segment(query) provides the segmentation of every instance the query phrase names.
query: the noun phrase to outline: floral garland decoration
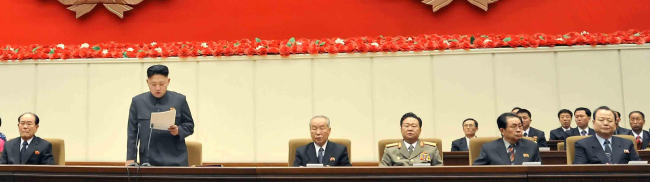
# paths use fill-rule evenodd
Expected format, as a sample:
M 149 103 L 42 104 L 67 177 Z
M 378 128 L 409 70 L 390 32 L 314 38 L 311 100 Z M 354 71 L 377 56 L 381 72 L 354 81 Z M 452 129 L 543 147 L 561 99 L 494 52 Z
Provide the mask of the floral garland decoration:
M 357 37 L 345 39 L 338 38 L 312 39 L 264 40 L 257 38 L 253 41 L 246 39 L 232 41 L 188 42 L 156 43 L 140 43 L 134 44 L 113 42 L 91 45 L 86 43 L 79 45 L 40 45 L 36 44 L 24 46 L 5 45 L 4 49 L 0 48 L 0 61 L 15 60 L 19 61 L 26 60 L 112 58 L 158 58 L 177 57 L 184 58 L 205 56 L 252 56 L 279 55 L 287 57 L 293 54 L 326 54 L 334 55 L 340 53 L 412 52 L 465 49 L 463 50 L 510 47 L 515 48 L 521 47 L 528 48 L 582 45 L 592 45 L 644 44 L 650 41 L 650 30 L 628 30 L 606 34 L 602 33 L 574 32 L 558 35 L 550 35 L 539 33 L 531 35 L 525 34 L 512 35 L 502 34 L 472 35 L 423 35 L 408 37 L 401 36 Z

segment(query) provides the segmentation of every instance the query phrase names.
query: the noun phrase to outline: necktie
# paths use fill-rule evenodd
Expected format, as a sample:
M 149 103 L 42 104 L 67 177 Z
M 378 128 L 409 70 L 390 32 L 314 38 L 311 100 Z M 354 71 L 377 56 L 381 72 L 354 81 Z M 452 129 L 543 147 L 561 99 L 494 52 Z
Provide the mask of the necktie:
M 636 138 L 637 150 L 641 150 L 642 148 L 642 141 L 640 136 L 637 136 Z
M 323 148 L 320 148 L 318 153 L 318 157 L 317 155 L 319 163 L 321 164 L 324 162 L 322 162 L 324 150 Z
M 605 148 L 605 153 L 607 157 L 608 160 L 607 163 L 610 164 L 612 163 L 611 152 L 612 152 L 610 147 L 610 143 L 609 140 L 607 140 L 604 142 Z
M 515 156 L 514 149 L 515 146 L 514 145 L 510 145 L 508 148 L 508 154 L 510 159 L 510 163 L 513 164 L 514 164 L 514 160 Z
M 408 147 L 409 155 L 411 155 L 413 151 L 414 148 L 412 144 L 411 146 Z
M 586 136 L 587 132 L 585 131 L 581 131 L 581 135 L 584 136 Z
M 526 133 L 524 133 L 524 137 L 528 137 L 528 134 Z
M 22 147 L 20 153 L 20 161 L 19 161 L 22 165 L 23 161 L 24 160 L 28 160 L 26 159 L 22 159 L 23 154 L 26 153 L 26 149 L 28 144 L 27 141 L 24 141 L 22 145 Z

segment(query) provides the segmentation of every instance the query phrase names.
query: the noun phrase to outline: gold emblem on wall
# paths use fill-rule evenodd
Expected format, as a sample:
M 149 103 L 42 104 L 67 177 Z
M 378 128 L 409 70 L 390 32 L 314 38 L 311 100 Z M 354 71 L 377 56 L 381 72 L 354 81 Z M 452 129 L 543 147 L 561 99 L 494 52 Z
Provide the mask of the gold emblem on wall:
M 124 12 L 134 9 L 128 5 L 134 5 L 138 4 L 144 0 L 59 0 L 62 4 L 67 5 L 72 5 L 66 9 L 76 12 L 76 19 L 91 11 L 96 5 L 100 3 L 104 5 L 107 9 L 121 18 L 123 18 Z
M 434 6 L 433 7 L 433 12 L 435 12 L 444 7 L 453 1 L 454 0 L 422 0 L 423 3 Z M 488 4 L 495 2 L 499 0 L 468 0 L 469 2 L 486 11 L 488 10 Z

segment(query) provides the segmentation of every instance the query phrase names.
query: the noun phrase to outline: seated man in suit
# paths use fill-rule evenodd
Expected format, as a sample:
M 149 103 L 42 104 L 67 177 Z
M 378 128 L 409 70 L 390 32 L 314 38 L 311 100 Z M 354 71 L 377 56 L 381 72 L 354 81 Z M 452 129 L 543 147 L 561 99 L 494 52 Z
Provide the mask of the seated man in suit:
M 562 126 L 556 129 L 555 129 L 550 132 L 550 140 L 565 140 L 567 136 L 566 131 L 570 130 L 572 126 L 570 126 L 573 115 L 571 111 L 567 109 L 563 109 L 558 112 L 558 118 L 561 125 Z
M 451 151 L 469 151 L 469 140 L 476 137 L 475 134 L 477 132 L 478 128 L 478 123 L 475 119 L 471 118 L 470 118 L 463 120 L 463 130 L 465 134 L 465 137 L 455 140 L 452 142 L 452 146 Z
M 322 164 L 326 166 L 351 166 L 348 155 L 346 146 L 328 141 L 328 138 L 331 131 L 329 118 L 325 116 L 316 116 L 311 119 L 309 124 L 311 136 L 313 142 L 297 148 L 296 150 L 296 154 L 293 166 L 305 166 L 309 163 L 318 164 Z
M 614 135 L 631 135 L 631 130 L 624 128 L 619 126 L 620 120 L 621 122 L 620 112 L 616 111 L 612 111 L 615 113 L 616 119 L 616 129 Z
M 629 119 L 630 125 L 632 129 L 629 135 L 633 135 L 636 139 L 637 147 L 638 150 L 650 150 L 650 134 L 648 131 L 644 131 L 643 128 L 645 122 L 644 117 L 645 119 L 644 115 L 645 114 L 640 111 L 632 111 L 629 115 Z
M 633 142 L 626 139 L 613 136 L 615 128 L 615 113 L 606 106 L 601 106 L 594 111 L 594 118 L 593 120 L 595 135 L 576 141 L 575 146 L 575 152 L 573 164 L 626 164 L 630 161 L 636 161 L 640 159 L 635 150 Z
M 575 117 L 575 122 L 577 126 L 576 128 L 571 128 L 570 130 L 566 131 L 567 137 L 567 138 L 571 136 L 583 136 L 592 135 L 594 134 L 594 130 L 590 128 L 589 127 L 589 123 L 591 119 L 591 112 L 588 108 L 580 107 L 576 109 L 575 109 L 574 113 Z
M 511 113 L 502 113 L 497 119 L 497 124 L 503 138 L 483 144 L 478 158 L 474 161 L 473 165 L 520 165 L 524 162 L 541 162 L 538 145 L 534 142 L 522 138 L 522 133 L 523 123 L 520 117 Z
M 5 143 L 0 162 L 2 164 L 19 164 L 42 165 L 54 165 L 55 162 L 52 153 L 52 143 L 35 136 L 35 134 L 39 126 L 39 119 L 37 115 L 32 113 L 23 113 L 18 119 L 18 126 L 20 137 L 15 138 Z
M 520 109 L 517 113 L 518 116 L 522 119 L 523 123 L 523 137 L 532 137 L 539 147 L 547 147 L 546 143 L 545 134 L 543 131 L 536 129 L 530 126 L 530 125 L 532 121 L 532 115 L 529 110 L 525 109 Z
M 413 166 L 414 163 L 428 163 L 432 166 L 439 166 L 443 165 L 443 161 L 441 157 L 436 143 L 427 142 L 419 140 L 422 124 L 422 119 L 413 113 L 405 113 L 400 120 L 401 132 L 403 137 L 403 141 L 386 145 L 382 159 L 379 165 L 382 166 Z

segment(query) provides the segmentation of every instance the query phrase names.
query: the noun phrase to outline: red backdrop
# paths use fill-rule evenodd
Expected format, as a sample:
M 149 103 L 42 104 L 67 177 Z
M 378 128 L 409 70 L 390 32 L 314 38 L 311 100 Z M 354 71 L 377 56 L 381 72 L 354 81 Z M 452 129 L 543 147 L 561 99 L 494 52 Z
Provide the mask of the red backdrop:
M 75 14 L 56 0 L 1 0 L 0 5 L 0 26 L 0 44 L 13 44 L 98 43 L 111 41 L 132 43 L 143 42 L 157 42 L 250 39 L 257 37 L 264 39 L 313 38 L 391 35 L 494 33 L 514 34 L 519 33 L 544 33 L 555 34 L 573 31 L 606 32 L 631 29 L 650 29 L 650 3 L 646 0 L 503 0 L 489 5 L 489 11 L 485 12 L 464 0 L 456 0 L 438 12 L 432 12 L 431 6 L 424 4 L 419 0 L 146 0 L 125 14 L 125 18 L 121 19 L 111 13 L 101 5 L 79 19 L 75 19 Z

